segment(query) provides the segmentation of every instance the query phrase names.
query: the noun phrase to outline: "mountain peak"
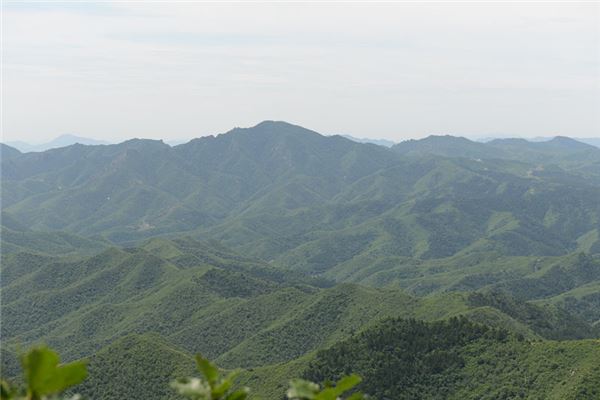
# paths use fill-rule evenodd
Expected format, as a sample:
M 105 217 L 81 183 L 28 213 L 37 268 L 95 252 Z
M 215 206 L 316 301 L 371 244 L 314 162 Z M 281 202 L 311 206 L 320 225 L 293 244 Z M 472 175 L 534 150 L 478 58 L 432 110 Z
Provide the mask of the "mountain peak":
M 383 139 L 362 138 L 358 138 L 350 135 L 342 134 L 338 136 L 340 136 L 354 142 L 361 143 L 367 143 L 374 144 L 390 148 L 391 147 L 397 143 L 394 142 L 389 140 Z
M 307 133 L 318 133 L 298 125 L 296 125 L 283 121 L 269 120 L 265 120 L 250 128 L 247 128 L 248 131 L 271 132 L 275 131 L 280 132 L 293 132 L 291 131 L 299 132 L 301 131 Z
M 487 151 L 485 144 L 472 141 L 467 138 L 449 135 L 431 135 L 425 138 L 417 140 L 407 140 L 393 146 L 392 149 L 401 154 L 431 154 L 449 157 L 458 157 L 485 158 Z
M 268 138 L 287 137 L 315 136 L 323 137 L 323 135 L 309 129 L 283 121 L 265 120 L 254 126 L 245 128 L 237 127 L 222 135 L 237 134 L 246 135 L 256 137 Z
M 134 138 L 123 142 L 116 145 L 115 146 L 123 147 L 127 149 L 134 149 L 138 150 L 147 149 L 156 149 L 169 148 L 171 147 L 167 144 L 162 141 L 164 140 L 146 139 Z
M 86 138 L 71 134 L 62 134 L 55 138 L 53 141 L 68 140 L 84 140 L 82 141 L 94 140 L 92 139 Z
M 447 134 L 443 135 L 437 135 L 433 134 L 421 140 L 437 141 L 448 142 L 472 142 L 472 141 L 464 137 L 460 136 L 456 136 Z
M 284 121 L 272 120 L 265 120 L 261 122 L 254 126 L 254 128 L 265 127 L 270 127 L 268 128 L 277 127 L 295 127 L 297 126 Z

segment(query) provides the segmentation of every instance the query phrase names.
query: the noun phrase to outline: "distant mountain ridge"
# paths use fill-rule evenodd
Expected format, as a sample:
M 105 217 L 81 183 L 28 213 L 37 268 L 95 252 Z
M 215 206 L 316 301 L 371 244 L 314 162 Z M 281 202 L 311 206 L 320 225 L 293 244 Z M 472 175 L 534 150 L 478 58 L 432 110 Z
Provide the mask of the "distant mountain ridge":
M 87 145 L 100 145 L 113 144 L 111 142 L 78 136 L 69 134 L 64 134 L 48 142 L 40 144 L 32 144 L 22 141 L 8 141 L 3 143 L 22 152 L 38 152 L 56 148 L 69 146 L 77 143 Z M 352 141 L 359 143 L 369 143 L 379 145 L 387 148 L 407 142 L 417 142 L 424 139 L 410 139 L 399 142 L 395 142 L 387 139 L 369 138 L 359 138 L 345 134 L 340 135 L 341 136 Z M 600 147 L 600 138 L 576 138 L 564 137 L 597 147 Z M 488 137 L 470 140 L 476 143 L 489 143 L 493 141 L 514 140 L 511 138 L 505 138 Z M 527 139 L 514 139 L 515 140 L 524 140 L 531 143 L 552 141 L 555 137 L 536 137 Z M 164 142 L 171 146 L 175 146 L 187 143 L 191 139 L 169 139 Z M 426 139 L 438 137 L 458 137 L 451 135 L 429 135 Z
M 350 135 L 340 135 L 343 137 L 358 143 L 369 143 L 378 145 L 386 147 L 391 147 L 396 143 L 394 142 L 389 140 L 383 139 L 361 138 L 357 138 Z
M 486 158 L 519 159 L 527 155 L 532 155 L 531 152 L 536 152 L 535 156 L 556 156 L 561 157 L 573 152 L 590 152 L 597 154 L 598 150 L 595 146 L 567 137 L 559 136 L 543 141 L 532 141 L 520 138 L 508 138 L 494 139 L 484 142 L 473 141 L 463 137 L 458 137 L 449 135 L 441 136 L 432 135 L 422 139 L 404 141 L 394 145 L 392 149 L 402 154 L 416 153 L 421 154 L 432 154 L 453 157 L 477 157 Z
M 5 143 L 10 146 L 17 149 L 22 152 L 40 152 L 55 148 L 59 148 L 69 146 L 77 143 L 85 145 L 105 145 L 110 143 L 106 141 L 93 139 L 69 134 L 64 134 L 48 142 L 39 144 L 32 144 L 21 141 L 9 141 Z
M 596 138 L 569 137 L 569 138 L 577 141 L 583 143 L 597 147 L 600 147 L 600 137 Z M 487 137 L 478 137 L 473 140 L 479 142 L 486 143 L 490 142 L 494 140 L 499 140 L 510 139 L 510 137 L 496 137 L 491 136 Z M 556 137 L 533 137 L 531 138 L 521 138 L 524 140 L 531 142 L 546 142 L 551 140 Z
M 574 140 L 591 145 L 592 145 L 596 147 L 600 147 L 600 137 L 596 138 L 585 138 L 573 137 Z M 536 137 L 528 140 L 538 142 L 543 142 L 551 140 L 553 138 L 547 137 Z

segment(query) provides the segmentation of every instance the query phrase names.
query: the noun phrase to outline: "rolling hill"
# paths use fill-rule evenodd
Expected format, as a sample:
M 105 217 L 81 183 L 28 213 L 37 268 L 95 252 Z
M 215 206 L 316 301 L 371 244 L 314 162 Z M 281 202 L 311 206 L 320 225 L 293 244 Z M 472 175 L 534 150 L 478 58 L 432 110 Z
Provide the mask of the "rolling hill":
M 461 315 L 489 326 L 506 327 L 515 334 L 531 339 L 571 339 L 595 337 L 600 333 L 584 320 L 554 306 L 525 303 L 500 292 L 460 293 L 442 293 L 422 298 L 409 295 L 399 289 L 379 289 L 350 284 L 320 287 L 320 281 L 275 268 L 263 262 L 242 256 L 215 243 L 205 243 L 184 237 L 172 240 L 152 239 L 137 248 L 108 248 L 93 256 L 63 257 L 20 252 L 6 256 L 2 265 L 2 325 L 3 351 L 13 352 L 17 346 L 43 341 L 60 350 L 66 360 L 89 357 L 97 376 L 86 383 L 83 390 L 107 394 L 137 390 L 125 383 L 139 376 L 154 382 L 166 382 L 176 374 L 185 372 L 190 360 L 188 355 L 199 351 L 227 368 L 263 369 L 282 368 L 281 379 L 288 379 L 286 363 L 306 365 L 316 353 L 371 327 L 388 317 L 417 318 L 421 320 L 440 320 Z M 119 376 L 116 383 L 114 371 L 125 367 L 130 374 Z M 263 383 L 268 388 L 282 382 L 266 379 Z M 165 360 L 158 369 L 154 365 L 155 356 Z M 10 357 L 5 357 L 8 361 L 4 368 L 11 371 Z M 168 392 L 158 391 L 154 398 L 160 398 Z
M 366 378 L 360 389 L 380 399 L 490 399 L 513 398 L 579 399 L 592 399 L 600 396 L 600 368 L 597 363 L 600 350 L 599 341 L 588 341 L 556 343 L 547 342 L 535 343 L 522 340 L 502 330 L 492 330 L 464 319 L 451 319 L 447 321 L 431 323 L 401 320 L 388 320 L 354 337 L 318 353 L 305 372 L 305 376 L 316 381 L 333 380 L 353 369 Z

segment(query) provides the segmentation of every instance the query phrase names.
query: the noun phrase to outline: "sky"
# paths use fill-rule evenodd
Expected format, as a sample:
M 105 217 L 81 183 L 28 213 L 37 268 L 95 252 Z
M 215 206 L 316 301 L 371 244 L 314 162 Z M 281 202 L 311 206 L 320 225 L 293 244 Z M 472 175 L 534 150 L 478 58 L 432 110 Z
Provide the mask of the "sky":
M 327 134 L 344 134 L 397 141 L 440 133 L 474 137 L 600 136 L 600 2 L 476 3 L 472 2 L 338 3 L 259 3 L 153 2 L 17 2 L 4 0 L 2 10 L 2 140 L 41 143 L 64 133 L 117 142 L 132 137 L 178 140 L 226 132 L 232 128 L 252 126 L 263 120 L 284 120 Z

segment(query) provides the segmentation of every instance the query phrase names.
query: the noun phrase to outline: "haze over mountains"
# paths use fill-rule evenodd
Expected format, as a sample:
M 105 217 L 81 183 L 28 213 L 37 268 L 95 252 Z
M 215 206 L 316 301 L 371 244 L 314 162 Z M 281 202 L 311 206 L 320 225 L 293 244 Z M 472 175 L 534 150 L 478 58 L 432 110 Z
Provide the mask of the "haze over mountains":
M 344 369 L 347 356 L 367 379 L 363 386 L 382 399 L 400 393 L 428 398 L 513 398 L 521 393 L 531 398 L 592 399 L 599 393 L 600 371 L 590 355 L 597 354 L 600 316 L 600 148 L 564 137 L 538 142 L 503 138 L 484 143 L 453 136 L 432 136 L 387 147 L 326 135 L 283 122 L 269 121 L 173 146 L 156 140 L 136 139 L 109 145 L 72 145 L 39 152 L 23 152 L 2 144 L 2 304 L 3 368 L 14 372 L 14 344 L 45 340 L 70 358 L 91 357 L 92 377 L 82 391 L 91 398 L 113 398 L 122 392 L 133 398 L 171 398 L 168 389 L 152 391 L 146 388 L 163 385 L 176 373 L 188 373 L 192 361 L 184 353 L 202 352 L 227 368 L 245 368 L 242 380 L 260 383 L 259 394 L 274 400 L 287 379 L 298 371 L 320 379 L 335 379 Z M 410 378 L 385 381 L 381 362 L 391 371 L 405 371 Z M 110 381 L 116 369 L 127 370 L 127 380 Z M 524 373 L 539 376 L 539 384 L 521 379 Z M 414 318 L 428 323 L 384 318 Z M 153 361 L 153 354 L 165 359 L 164 364 Z M 412 357 L 402 358 L 408 345 Z M 545 366 L 549 358 L 557 367 Z
M 91 145 L 110 144 L 106 141 L 93 139 L 69 134 L 58 136 L 58 137 L 48 142 L 39 144 L 32 144 L 21 141 L 8 141 L 6 144 L 22 152 L 39 152 L 55 148 L 58 148 L 72 145 L 77 143 L 87 145 Z
M 359 138 L 354 137 L 349 135 L 341 135 L 344 137 L 350 140 L 361 143 L 370 143 L 380 145 L 386 147 L 391 147 L 396 143 L 394 142 L 389 140 L 381 139 Z
M 56 148 L 69 146 L 77 143 L 87 145 L 112 144 L 115 143 L 74 135 L 66 134 L 58 137 L 48 142 L 39 144 L 32 144 L 21 141 L 8 141 L 3 143 L 22 152 L 38 152 Z M 372 138 L 359 138 L 349 135 L 340 135 L 345 138 L 360 143 L 370 143 L 380 145 L 386 147 L 391 147 L 397 143 L 391 140 Z M 573 138 L 577 141 L 595 146 L 600 148 L 600 138 Z M 163 140 L 169 145 L 174 146 L 187 143 L 190 139 L 182 139 L 172 140 Z M 534 142 L 543 142 L 552 140 L 552 137 L 536 137 L 526 140 Z M 493 137 L 479 138 L 475 141 L 484 142 L 488 142 L 498 139 Z

